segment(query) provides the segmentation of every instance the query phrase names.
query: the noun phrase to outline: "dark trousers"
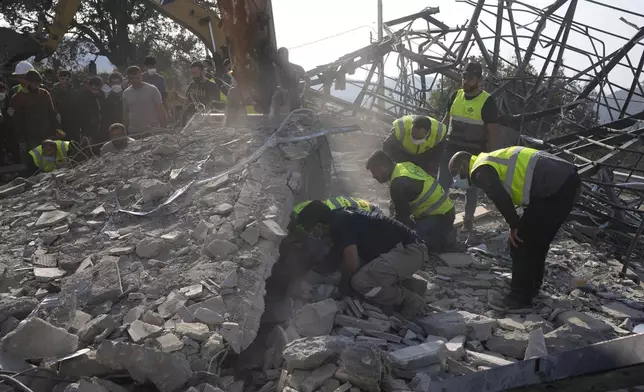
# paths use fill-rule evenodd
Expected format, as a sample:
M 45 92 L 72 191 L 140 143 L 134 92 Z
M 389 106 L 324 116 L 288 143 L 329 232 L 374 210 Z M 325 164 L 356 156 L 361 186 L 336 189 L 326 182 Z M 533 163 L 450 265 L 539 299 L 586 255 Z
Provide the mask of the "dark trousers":
M 545 270 L 545 262 L 550 245 L 559 229 L 570 213 L 578 196 L 581 183 L 579 175 L 575 172 L 561 187 L 556 193 L 546 198 L 532 201 L 526 208 L 518 224 L 518 237 L 524 240 L 518 248 L 511 248 L 512 264 L 512 271 L 511 294 L 521 301 L 528 303 L 537 295 L 542 283 Z
M 456 233 L 453 227 L 455 216 L 455 210 L 454 208 L 442 215 L 430 215 L 416 220 L 415 230 L 425 242 L 429 252 L 440 253 L 450 248 L 456 241 Z

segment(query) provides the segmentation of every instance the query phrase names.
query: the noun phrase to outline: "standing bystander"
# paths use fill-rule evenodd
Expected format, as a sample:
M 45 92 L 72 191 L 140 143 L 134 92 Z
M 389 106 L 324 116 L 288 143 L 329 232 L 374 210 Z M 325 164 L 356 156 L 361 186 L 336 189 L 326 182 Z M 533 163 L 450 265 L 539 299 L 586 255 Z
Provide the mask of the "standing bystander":
M 140 68 L 136 66 L 130 66 L 127 71 L 128 82 L 130 85 L 123 93 L 122 97 L 123 105 L 123 122 L 127 129 L 128 135 L 134 137 L 140 137 L 149 132 L 151 127 L 166 126 L 166 113 L 162 101 L 161 95 L 156 87 L 148 83 L 142 82 L 141 72 Z

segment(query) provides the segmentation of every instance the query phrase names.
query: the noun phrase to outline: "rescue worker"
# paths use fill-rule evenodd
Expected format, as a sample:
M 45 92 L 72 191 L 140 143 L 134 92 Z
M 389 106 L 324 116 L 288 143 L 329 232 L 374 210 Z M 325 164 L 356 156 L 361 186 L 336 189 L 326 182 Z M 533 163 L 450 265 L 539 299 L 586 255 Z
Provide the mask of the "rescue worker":
M 135 139 L 128 137 L 126 133 L 126 129 L 124 125 L 120 123 L 114 123 L 108 129 L 110 141 L 106 143 L 101 147 L 100 154 L 102 156 L 108 153 L 115 153 L 123 150 L 127 147 L 130 142 L 135 142 Z
M 342 208 L 351 208 L 364 210 L 370 212 L 380 212 L 379 207 L 375 204 L 363 199 L 346 196 L 339 196 L 331 198 L 321 201 L 326 205 L 332 210 Z M 312 201 L 305 201 L 297 204 L 293 209 L 293 214 L 297 216 L 301 210 L 305 208 Z
M 389 183 L 389 189 L 394 211 L 394 218 L 417 232 L 425 242 L 429 251 L 439 253 L 446 250 L 455 243 L 456 238 L 453 226 L 455 218 L 455 209 L 454 204 L 435 178 L 428 174 L 420 167 L 410 162 L 395 163 L 383 150 L 378 150 L 371 155 L 366 166 L 374 178 L 380 183 Z
M 497 146 L 496 140 L 499 133 L 499 126 L 498 111 L 494 99 L 485 91 L 481 88 L 483 67 L 477 63 L 468 63 L 462 74 L 462 87 L 451 97 L 448 111 L 443 120 L 443 124 L 449 124 L 446 145 L 440 167 L 439 182 L 444 189 L 449 189 L 452 184 L 452 177 L 449 172 L 448 166 L 451 157 L 458 151 L 464 150 L 474 155 L 492 150 L 493 146 Z M 477 188 L 469 187 L 466 192 L 466 202 L 464 211 L 463 230 L 468 231 L 473 231 L 473 222 L 477 201 Z
M 48 173 L 60 168 L 69 167 L 69 160 L 71 144 L 69 141 L 55 140 L 43 140 L 42 144 L 37 146 L 28 152 L 31 158 L 31 159 L 27 161 L 27 167 L 26 176 L 32 176 L 40 172 Z
M 350 294 L 353 290 L 369 301 L 382 306 L 389 312 L 398 311 L 406 318 L 411 318 L 421 313 L 425 305 L 424 298 L 403 286 L 402 282 L 409 279 L 428 261 L 427 247 L 414 231 L 397 221 L 380 214 L 350 209 L 340 209 L 332 210 L 320 201 L 316 200 L 307 205 L 298 216 L 298 222 L 315 237 L 330 238 L 334 246 L 340 250 L 342 279 L 340 289 L 342 294 Z
M 11 100 L 10 109 L 13 116 L 14 130 L 16 136 L 21 145 L 21 154 L 24 155 L 21 159 L 23 163 L 31 161 L 26 155 L 27 150 L 33 148 L 41 143 L 45 139 L 60 137 L 65 134 L 59 129 L 58 115 L 54 107 L 52 99 L 49 93 L 45 89 L 41 88 L 42 78 L 38 72 L 32 69 L 26 72 L 25 76 L 21 76 L 21 85 L 23 88 L 18 90 Z
M 58 74 L 58 83 L 54 84 L 52 89 L 51 94 L 55 109 L 59 113 L 61 121 L 61 127 L 66 135 L 66 140 L 72 140 L 80 143 L 80 130 L 76 121 L 76 115 L 75 98 L 77 92 L 72 85 L 71 80 L 71 72 L 68 70 L 61 70 Z
M 491 304 L 501 309 L 513 309 L 531 306 L 532 300 L 538 293 L 543 280 L 546 256 L 551 242 L 571 211 L 579 193 L 581 181 L 574 165 L 562 159 L 547 153 L 529 148 L 515 146 L 476 155 L 463 151 L 454 155 L 449 164 L 449 170 L 463 186 L 477 186 L 491 199 L 510 227 L 509 243 L 511 247 L 512 265 L 511 293 L 499 302 Z M 520 218 L 514 208 L 523 205 L 523 213 Z
M 394 162 L 410 162 L 422 168 L 423 170 L 436 176 L 445 145 L 444 141 L 447 130 L 446 126 L 434 118 L 426 116 L 416 116 L 408 115 L 400 118 L 393 122 L 393 126 L 391 132 L 383 143 L 383 151 L 392 158 Z

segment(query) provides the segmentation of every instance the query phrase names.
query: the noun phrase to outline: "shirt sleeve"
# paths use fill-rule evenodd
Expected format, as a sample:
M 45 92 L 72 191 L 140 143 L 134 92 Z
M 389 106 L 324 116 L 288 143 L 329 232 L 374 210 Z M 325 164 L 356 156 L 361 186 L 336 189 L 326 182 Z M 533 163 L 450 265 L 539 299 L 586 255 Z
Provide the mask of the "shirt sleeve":
M 481 109 L 481 113 L 482 119 L 485 124 L 492 123 L 499 123 L 499 115 L 497 106 L 493 97 L 489 96 Z
M 383 150 L 388 155 L 396 162 L 401 162 L 408 161 L 409 159 L 408 155 L 403 151 L 398 140 L 396 139 L 394 129 L 392 128 L 391 132 L 388 136 L 383 143 Z
M 457 92 L 454 92 L 449 98 L 446 110 L 446 114 L 449 114 L 452 106 L 456 98 Z M 445 124 L 448 125 L 450 124 Z
M 488 165 L 483 165 L 475 170 L 471 179 L 473 185 L 483 190 L 487 197 L 491 199 L 508 224 L 512 229 L 516 227 L 519 221 L 519 217 L 517 213 L 514 205 L 510 196 L 503 186 L 495 169 Z
M 411 209 L 410 202 L 417 198 L 422 191 L 423 182 L 409 178 L 399 177 L 390 182 L 390 195 L 394 206 L 395 214 L 394 218 L 409 227 L 413 228 L 414 224 L 411 218 Z
M 152 99 L 156 106 L 162 104 L 162 97 L 160 92 L 158 88 L 153 85 L 149 85 L 151 86 L 151 91 Z

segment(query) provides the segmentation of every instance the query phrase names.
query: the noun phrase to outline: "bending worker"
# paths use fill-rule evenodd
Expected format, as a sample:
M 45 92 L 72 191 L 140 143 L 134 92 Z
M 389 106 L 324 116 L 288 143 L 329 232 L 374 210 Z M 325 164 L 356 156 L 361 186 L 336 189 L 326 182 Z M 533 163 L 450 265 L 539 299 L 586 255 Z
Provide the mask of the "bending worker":
M 579 192 L 581 181 L 574 165 L 550 154 L 525 147 L 510 147 L 475 156 L 466 152 L 457 152 L 449 163 L 450 172 L 457 177 L 456 181 L 482 189 L 501 213 L 510 227 L 509 243 L 511 247 L 512 265 L 511 293 L 504 299 L 491 305 L 501 308 L 513 309 L 531 306 L 532 300 L 538 293 L 543 280 L 546 256 L 551 242 L 572 209 Z M 524 206 L 523 215 L 519 217 L 514 206 Z
M 474 155 L 500 147 L 496 139 L 499 132 L 498 109 L 492 96 L 481 88 L 482 79 L 482 66 L 477 63 L 469 63 L 465 68 L 462 75 L 462 87 L 451 98 L 448 112 L 443 120 L 449 127 L 444 155 L 441 163 L 440 174 L 438 178 L 442 187 L 447 190 L 452 184 L 452 178 L 449 172 L 448 165 L 451 157 L 458 151 L 466 151 Z M 470 187 L 466 192 L 466 202 L 464 211 L 463 230 L 468 231 L 473 230 L 473 221 L 477 203 L 477 191 L 476 187 Z
M 68 157 L 71 151 L 70 152 L 71 143 L 68 141 L 54 140 L 44 140 L 41 145 L 37 146 L 28 152 L 32 159 L 27 160 L 27 171 L 26 176 L 31 176 L 36 174 L 39 172 L 51 172 L 57 169 L 70 166 Z
M 369 301 L 382 306 L 389 311 L 399 311 L 406 319 L 421 313 L 425 305 L 424 298 L 403 287 L 402 282 L 408 279 L 428 261 L 427 247 L 414 231 L 399 222 L 380 214 L 348 209 L 331 210 L 320 201 L 313 201 L 302 210 L 298 216 L 298 222 L 315 237 L 330 238 L 334 246 L 341 251 L 341 265 L 342 279 L 340 289 L 342 294 L 347 295 L 353 290 Z
M 393 122 L 393 126 L 391 132 L 383 143 L 383 150 L 396 162 L 411 162 L 420 167 L 427 172 L 437 175 L 437 171 L 444 148 L 444 141 L 447 130 L 444 124 L 433 118 L 425 116 L 415 116 L 409 115 L 400 118 Z
M 443 252 L 456 241 L 456 234 L 453 228 L 455 217 L 455 208 L 449 196 L 434 178 L 418 166 L 410 162 L 395 163 L 383 150 L 375 151 L 367 162 L 367 169 L 371 171 L 373 178 L 380 183 L 389 182 L 389 188 L 396 219 L 417 232 L 427 245 L 430 252 Z

